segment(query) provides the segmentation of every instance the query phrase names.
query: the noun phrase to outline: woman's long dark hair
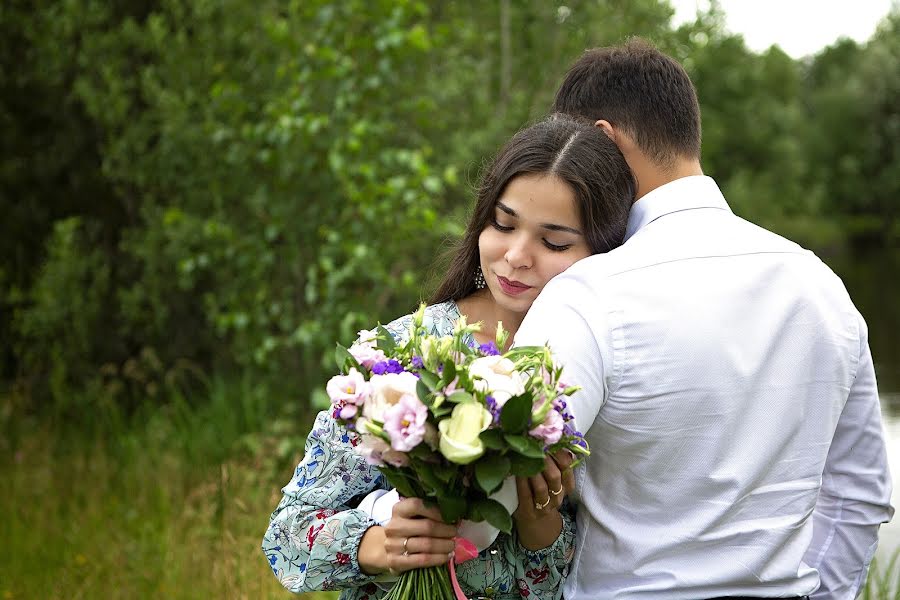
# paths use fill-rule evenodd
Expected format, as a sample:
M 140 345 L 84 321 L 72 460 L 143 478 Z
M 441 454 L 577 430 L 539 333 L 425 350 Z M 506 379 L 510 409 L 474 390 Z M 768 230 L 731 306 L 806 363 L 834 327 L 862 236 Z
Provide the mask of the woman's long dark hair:
M 517 133 L 500 151 L 481 178 L 474 209 L 462 238 L 451 251 L 452 258 L 444 276 L 430 300 L 431 304 L 464 298 L 476 291 L 474 273 L 480 263 L 478 244 L 480 234 L 492 221 L 496 204 L 510 181 L 519 176 L 538 174 L 555 175 L 570 186 L 573 192 L 587 244 L 592 254 L 607 252 L 623 243 L 629 211 L 636 195 L 636 186 L 632 173 L 617 146 L 598 128 L 589 123 L 564 115 L 556 114 Z

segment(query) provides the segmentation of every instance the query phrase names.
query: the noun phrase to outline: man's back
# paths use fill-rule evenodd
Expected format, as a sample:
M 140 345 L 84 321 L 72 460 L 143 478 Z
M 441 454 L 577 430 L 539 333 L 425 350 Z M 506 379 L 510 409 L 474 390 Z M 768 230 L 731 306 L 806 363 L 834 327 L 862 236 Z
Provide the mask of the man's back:
M 575 500 L 579 503 L 577 553 L 566 591 L 566 598 L 708 598 L 731 595 L 760 596 L 802 596 L 816 588 L 819 576 L 803 558 L 813 538 L 813 518 L 829 448 L 866 351 L 864 325 L 839 279 L 809 251 L 732 215 L 711 179 L 696 176 L 676 181 L 639 202 L 632 217 L 636 231 L 621 249 L 580 262 L 550 285 L 524 323 L 516 343 L 539 343 L 542 327 L 532 327 L 546 302 L 557 319 L 549 343 L 560 351 L 568 378 L 586 388 L 572 403 L 579 427 L 586 430 L 592 453 L 579 477 Z M 862 501 L 879 505 L 889 497 L 889 484 L 886 490 L 861 490 Z M 879 435 L 873 448 L 858 448 L 884 458 Z M 863 426 L 880 428 L 877 412 Z M 852 472 L 845 483 L 854 489 Z

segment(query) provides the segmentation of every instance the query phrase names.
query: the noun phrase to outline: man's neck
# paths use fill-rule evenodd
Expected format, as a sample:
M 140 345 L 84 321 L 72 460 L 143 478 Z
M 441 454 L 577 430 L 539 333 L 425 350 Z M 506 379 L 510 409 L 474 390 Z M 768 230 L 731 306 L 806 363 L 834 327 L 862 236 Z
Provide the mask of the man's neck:
M 668 183 L 685 177 L 703 175 L 702 168 L 698 159 L 678 159 L 671 168 L 664 169 L 641 154 L 629 157 L 625 156 L 633 172 L 637 183 L 636 201 L 648 193 Z

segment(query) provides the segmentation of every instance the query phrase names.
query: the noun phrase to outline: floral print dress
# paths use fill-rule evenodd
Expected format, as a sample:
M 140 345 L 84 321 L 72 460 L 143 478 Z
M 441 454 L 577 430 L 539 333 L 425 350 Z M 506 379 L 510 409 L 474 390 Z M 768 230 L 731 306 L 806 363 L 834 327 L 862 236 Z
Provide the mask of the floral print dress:
M 381 576 L 371 576 L 362 572 L 356 558 L 362 537 L 368 528 L 377 524 L 366 512 L 356 509 L 362 499 L 373 490 L 390 488 L 380 472 L 352 449 L 359 443 L 358 435 L 337 423 L 326 410 L 318 414 L 306 442 L 304 458 L 296 468 L 292 479 L 283 489 L 283 498 L 273 513 L 261 547 L 276 577 L 289 591 L 342 590 L 339 600 L 375 600 L 383 597 L 391 585 Z M 463 590 L 469 598 L 550 600 L 562 597 L 562 585 L 574 552 L 575 525 L 574 516 L 563 510 L 563 530 L 552 546 L 532 552 L 520 545 L 514 531 L 511 535 L 500 533 L 496 540 L 476 558 L 457 566 L 457 575 Z M 461 314 L 453 301 L 429 306 L 426 310 L 424 324 L 433 335 L 449 335 Z M 407 337 L 412 314 L 389 323 L 386 328 L 398 341 Z

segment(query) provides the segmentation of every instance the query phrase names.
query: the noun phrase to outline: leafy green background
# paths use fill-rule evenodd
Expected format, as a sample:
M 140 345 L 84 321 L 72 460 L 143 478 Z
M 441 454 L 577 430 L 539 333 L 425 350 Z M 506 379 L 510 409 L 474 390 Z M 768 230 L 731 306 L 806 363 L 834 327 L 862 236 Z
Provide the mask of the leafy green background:
M 727 30 L 717 6 L 680 28 L 670 26 L 671 6 L 658 0 L 444 2 L 340 0 L 158 0 L 8 0 L 0 6 L 0 435 L 0 474 L 14 492 L 0 504 L 0 593 L 8 597 L 262 597 L 279 592 L 257 548 L 267 515 L 298 456 L 337 341 L 349 344 L 357 330 L 411 311 L 442 272 L 439 257 L 461 230 L 481 165 L 516 129 L 544 115 L 565 69 L 583 49 L 641 34 L 684 62 L 699 90 L 704 122 L 703 169 L 719 181 L 737 214 L 788 235 L 873 284 L 859 295 L 863 309 L 885 304 L 881 283 L 896 277 L 900 172 L 900 14 L 895 7 L 868 42 L 841 41 L 812 57 L 796 61 L 775 47 L 757 54 Z M 899 356 L 895 312 L 873 322 L 875 355 Z M 896 368 L 881 378 L 897 390 Z

